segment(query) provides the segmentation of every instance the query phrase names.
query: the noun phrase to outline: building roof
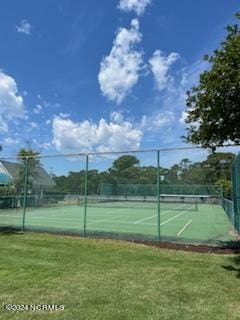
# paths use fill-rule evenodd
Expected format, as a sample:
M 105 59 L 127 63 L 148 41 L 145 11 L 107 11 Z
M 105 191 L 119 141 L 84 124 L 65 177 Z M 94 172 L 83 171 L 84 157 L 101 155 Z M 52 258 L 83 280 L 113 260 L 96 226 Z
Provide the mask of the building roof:
M 35 187 L 39 187 L 51 188 L 55 187 L 55 183 L 48 173 L 46 172 L 44 168 L 40 167 L 34 167 L 32 176 L 34 188 Z M 20 164 L 3 160 L 0 160 L 0 162 L 3 165 L 10 175 L 12 177 L 13 181 L 17 180 L 18 176 L 19 168 L 20 170 L 23 166 L 24 165 Z
M 4 185 L 8 184 L 11 180 L 11 178 L 5 173 L 0 172 L 0 185 Z

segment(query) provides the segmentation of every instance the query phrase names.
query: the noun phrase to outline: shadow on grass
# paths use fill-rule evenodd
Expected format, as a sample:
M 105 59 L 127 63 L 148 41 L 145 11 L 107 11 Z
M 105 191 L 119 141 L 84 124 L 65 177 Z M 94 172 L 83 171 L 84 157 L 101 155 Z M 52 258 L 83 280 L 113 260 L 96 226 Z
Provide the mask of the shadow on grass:
M 21 229 L 9 227 L 0 227 L 0 235 L 8 235 L 19 234 L 21 231 Z
M 231 265 L 223 266 L 222 267 L 226 270 L 232 272 L 236 272 L 236 276 L 239 280 L 240 278 L 240 255 L 238 255 L 232 258 L 230 258 L 231 260 Z
M 236 254 L 236 256 L 229 258 L 231 263 L 230 265 L 226 265 L 222 266 L 225 270 L 236 273 L 236 276 L 239 280 L 240 278 L 240 241 L 231 241 L 223 243 L 222 247 L 226 249 L 233 251 L 231 252 Z

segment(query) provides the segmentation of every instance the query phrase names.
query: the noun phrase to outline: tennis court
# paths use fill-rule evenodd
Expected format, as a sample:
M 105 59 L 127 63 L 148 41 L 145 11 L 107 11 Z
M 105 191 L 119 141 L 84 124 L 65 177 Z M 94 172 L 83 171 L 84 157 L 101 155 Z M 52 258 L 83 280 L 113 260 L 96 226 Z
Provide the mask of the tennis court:
M 160 214 L 158 217 L 158 203 L 155 199 L 145 200 L 132 198 L 127 200 L 122 198 L 107 199 L 100 197 L 89 197 L 86 212 L 86 221 L 84 218 L 84 198 L 77 197 L 75 201 L 71 201 L 72 204 L 56 203 L 55 205 L 32 208 L 27 208 L 25 218 L 25 230 L 40 230 L 70 233 L 83 234 L 85 229 L 86 235 L 113 235 L 117 237 L 128 239 L 147 239 L 158 240 L 158 229 L 160 226 L 160 232 L 161 240 L 176 241 L 182 241 L 192 243 L 212 243 L 220 241 L 230 241 L 235 239 L 233 226 L 220 204 L 212 203 L 201 203 L 181 197 L 180 201 L 160 201 Z M 1 217 L 1 225 L 21 228 L 23 216 L 23 212 L 21 208 L 18 209 L 2 209 L 0 213 Z M 84 221 L 86 222 L 85 228 Z

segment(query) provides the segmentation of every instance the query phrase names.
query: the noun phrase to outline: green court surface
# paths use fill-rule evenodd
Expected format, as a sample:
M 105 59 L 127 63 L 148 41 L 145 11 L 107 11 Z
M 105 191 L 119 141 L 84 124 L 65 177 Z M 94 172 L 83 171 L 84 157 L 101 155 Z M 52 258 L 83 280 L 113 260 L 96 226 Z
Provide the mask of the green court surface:
M 222 207 L 216 204 L 198 204 L 197 211 L 194 204 L 185 206 L 166 204 L 162 203 L 160 207 L 160 234 L 162 240 L 182 241 L 192 243 L 212 243 L 220 241 L 230 241 L 235 239 L 233 227 Z M 124 202 L 115 204 L 111 203 L 90 205 L 87 209 L 86 222 L 86 235 L 100 235 L 98 234 L 109 236 L 142 240 L 147 239 L 158 240 L 158 223 L 157 204 L 139 203 L 133 203 L 132 206 Z M 84 226 L 84 207 L 79 205 L 63 205 L 59 206 L 32 208 L 27 208 L 26 213 L 25 226 L 26 230 L 39 230 L 83 234 Z M 23 214 L 22 209 L 0 209 L 0 226 L 8 226 L 21 228 Z

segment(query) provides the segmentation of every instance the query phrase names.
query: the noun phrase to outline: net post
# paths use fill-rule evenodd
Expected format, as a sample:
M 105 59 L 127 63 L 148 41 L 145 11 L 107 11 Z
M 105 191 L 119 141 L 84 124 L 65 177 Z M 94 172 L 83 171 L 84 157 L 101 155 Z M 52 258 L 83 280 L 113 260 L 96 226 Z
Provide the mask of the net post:
M 157 214 L 158 220 L 157 218 L 158 228 L 158 239 L 159 243 L 161 241 L 161 237 L 160 222 L 160 150 L 157 150 Z
M 198 211 L 198 200 L 196 198 L 195 203 L 195 211 Z
M 27 156 L 24 161 L 24 188 L 23 205 L 23 211 L 22 228 L 22 232 L 24 232 L 25 228 L 25 221 L 26 213 L 27 199 L 28 183 L 28 162 L 29 158 Z
M 84 226 L 83 224 L 84 237 L 86 237 L 86 227 L 87 211 L 87 201 L 88 185 L 88 169 L 89 157 L 87 153 L 86 158 L 86 166 L 85 170 L 84 187 Z

